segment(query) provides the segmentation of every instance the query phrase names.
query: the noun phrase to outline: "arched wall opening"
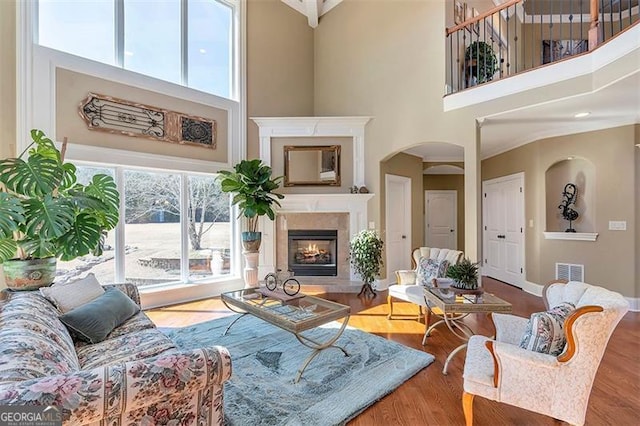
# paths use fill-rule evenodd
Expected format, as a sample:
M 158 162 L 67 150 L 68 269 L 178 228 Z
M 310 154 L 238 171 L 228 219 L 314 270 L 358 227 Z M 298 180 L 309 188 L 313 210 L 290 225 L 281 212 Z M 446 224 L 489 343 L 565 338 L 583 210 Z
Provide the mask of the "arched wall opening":
M 380 199 L 381 229 L 386 247 L 395 247 L 393 231 L 390 234 L 390 225 L 397 225 L 398 218 L 392 217 L 392 223 L 387 222 L 387 216 L 392 215 L 403 206 L 389 206 L 398 198 L 396 193 L 387 193 L 387 184 L 389 177 L 395 180 L 405 178 L 410 180 L 410 206 L 411 218 L 409 243 L 405 253 L 398 249 L 391 250 L 396 254 L 396 261 L 387 255 L 385 264 L 388 279 L 392 279 L 394 270 L 411 268 L 410 253 L 413 248 L 430 244 L 427 240 L 427 224 L 425 198 L 425 191 L 456 191 L 455 235 L 453 248 L 464 250 L 465 239 L 464 214 L 465 195 L 464 188 L 464 147 L 456 144 L 437 142 L 424 142 L 399 152 L 391 153 L 380 162 Z

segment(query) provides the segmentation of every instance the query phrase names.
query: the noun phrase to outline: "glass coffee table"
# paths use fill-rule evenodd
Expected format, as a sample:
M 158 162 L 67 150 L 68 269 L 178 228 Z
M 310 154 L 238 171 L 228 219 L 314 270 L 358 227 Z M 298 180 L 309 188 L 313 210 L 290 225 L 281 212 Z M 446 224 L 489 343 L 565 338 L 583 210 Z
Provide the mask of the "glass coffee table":
M 323 350 L 331 348 L 341 349 L 345 356 L 349 356 L 345 349 L 335 344 L 347 326 L 350 315 L 350 307 L 314 296 L 304 295 L 290 296 L 274 294 L 264 295 L 257 287 L 221 293 L 221 300 L 229 309 L 242 315 L 229 324 L 223 335 L 227 334 L 233 325 L 247 314 L 252 315 L 270 324 L 292 333 L 301 344 L 312 349 L 312 353 L 305 359 L 297 373 L 294 383 L 299 381 L 304 371 L 313 359 Z M 340 328 L 323 342 L 318 341 L 302 334 L 303 332 L 342 318 L 344 318 Z
M 512 305 L 492 294 L 485 292 L 478 292 L 474 294 L 466 294 L 451 288 L 424 287 L 424 295 L 426 304 L 431 313 L 442 319 L 428 326 L 423 339 L 423 346 L 431 332 L 437 325 L 444 323 L 453 334 L 465 342 L 457 347 L 448 355 L 443 368 L 443 374 L 447 374 L 448 364 L 457 353 L 466 348 L 468 339 L 475 333 L 467 324 L 462 321 L 469 313 L 489 313 L 493 312 L 508 313 L 512 312 Z M 441 310 L 436 315 L 433 311 L 435 307 Z

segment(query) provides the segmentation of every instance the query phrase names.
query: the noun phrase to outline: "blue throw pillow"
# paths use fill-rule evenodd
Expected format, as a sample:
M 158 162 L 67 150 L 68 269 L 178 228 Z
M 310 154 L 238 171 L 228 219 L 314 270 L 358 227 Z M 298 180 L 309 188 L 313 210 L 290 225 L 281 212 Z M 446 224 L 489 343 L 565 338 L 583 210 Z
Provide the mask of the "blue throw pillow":
M 100 296 L 91 301 L 72 310 L 59 317 L 72 334 L 79 339 L 94 344 L 103 341 L 111 331 L 123 323 L 139 311 L 140 307 L 121 291 L 116 288 L 110 288 Z

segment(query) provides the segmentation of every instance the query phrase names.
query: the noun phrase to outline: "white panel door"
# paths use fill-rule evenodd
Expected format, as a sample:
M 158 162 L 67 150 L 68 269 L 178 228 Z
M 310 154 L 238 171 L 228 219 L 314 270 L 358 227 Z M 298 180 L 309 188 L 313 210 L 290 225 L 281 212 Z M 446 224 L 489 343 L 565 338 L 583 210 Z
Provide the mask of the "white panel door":
M 503 246 L 501 237 L 504 219 L 504 213 L 501 189 L 499 183 L 489 183 L 484 185 L 483 211 L 484 235 L 484 263 L 483 272 L 487 275 L 500 279 L 504 266 L 504 257 Z
M 483 182 L 483 274 L 519 287 L 524 284 L 524 177 L 522 173 L 505 177 Z
M 431 190 L 425 192 L 425 245 L 429 247 L 445 248 L 457 250 L 457 191 L 453 190 Z
M 410 269 L 411 263 L 411 179 L 406 177 L 385 174 L 386 190 L 386 201 L 385 205 L 386 219 L 385 245 L 386 255 L 386 263 L 387 277 L 390 282 L 395 280 L 395 270 Z

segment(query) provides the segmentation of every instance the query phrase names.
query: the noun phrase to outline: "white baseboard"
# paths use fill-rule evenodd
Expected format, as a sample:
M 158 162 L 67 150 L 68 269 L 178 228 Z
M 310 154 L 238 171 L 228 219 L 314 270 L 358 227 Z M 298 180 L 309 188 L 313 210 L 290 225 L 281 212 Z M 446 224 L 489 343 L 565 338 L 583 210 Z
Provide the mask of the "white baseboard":
M 540 297 L 542 297 L 542 293 L 544 286 L 531 282 L 525 280 L 522 287 L 522 290 L 530 294 Z
M 630 307 L 630 311 L 635 312 L 640 312 L 640 298 L 625 297 L 625 298 L 628 302 Z

